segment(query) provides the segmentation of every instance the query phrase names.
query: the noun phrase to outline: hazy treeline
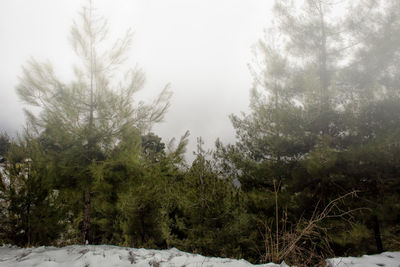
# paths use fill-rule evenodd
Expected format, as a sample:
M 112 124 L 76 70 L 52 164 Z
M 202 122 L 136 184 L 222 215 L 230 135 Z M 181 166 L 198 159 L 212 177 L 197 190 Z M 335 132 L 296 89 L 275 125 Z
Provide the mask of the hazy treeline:
M 213 151 L 205 151 L 199 138 L 195 160 L 189 165 L 183 160 L 189 133 L 167 144 L 151 131 L 153 124 L 161 121 L 169 106 L 170 93 L 167 86 L 155 101 L 149 104 L 132 102 L 135 94 L 141 87 L 145 78 L 139 69 L 129 70 L 121 76 L 126 53 L 130 47 L 131 37 L 129 33 L 109 49 L 104 49 L 107 23 L 93 11 L 91 4 L 84 8 L 79 21 L 71 30 L 73 48 L 83 61 L 74 68 L 75 78 L 67 83 L 60 81 L 49 64 L 42 64 L 33 60 L 25 65 L 17 90 L 22 101 L 42 110 L 38 113 L 26 111 L 28 120 L 25 132 L 13 141 L 4 133 L 0 138 L 0 154 L 5 156 L 0 185 L 0 242 L 21 245 L 61 245 L 81 243 L 106 244 L 153 248 L 176 247 L 181 250 L 215 256 L 244 258 L 254 262 L 279 261 L 295 264 L 315 264 L 332 255 L 356 255 L 400 249 L 400 2 L 396 0 L 373 0 L 332 2 L 327 0 L 307 0 L 303 2 L 278 1 L 274 7 L 274 21 L 255 48 L 255 58 L 251 66 L 254 81 L 250 96 L 251 113 L 231 116 L 237 139 L 236 144 L 224 144 L 217 140 Z

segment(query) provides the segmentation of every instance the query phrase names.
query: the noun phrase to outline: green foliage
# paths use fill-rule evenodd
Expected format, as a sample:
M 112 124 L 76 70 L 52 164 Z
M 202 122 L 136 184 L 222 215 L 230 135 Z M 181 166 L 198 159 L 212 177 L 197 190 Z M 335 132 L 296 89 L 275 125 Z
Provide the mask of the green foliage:
M 206 158 L 210 156 L 210 153 L 203 150 L 202 145 L 202 140 L 198 138 L 198 147 L 196 157 L 188 171 L 184 174 L 184 179 L 178 183 L 177 193 L 180 196 L 178 205 L 172 214 L 173 229 L 171 229 L 174 236 L 173 245 L 181 249 L 207 255 L 214 255 L 236 257 L 242 255 L 242 249 L 238 242 L 242 236 L 240 233 L 241 229 L 244 225 L 242 219 L 236 218 L 239 214 L 240 204 L 238 200 L 239 196 L 238 190 L 228 181 L 219 177 L 211 160 Z
M 123 244 L 136 247 L 151 247 L 155 248 L 160 247 L 165 247 L 165 240 L 161 229 L 162 213 L 162 207 L 163 192 L 158 180 L 161 177 L 145 175 L 137 180 L 131 183 L 128 190 L 120 195 L 118 204 L 123 214 L 120 222 L 123 236 Z
M 0 224 L 1 230 L 0 240 L 4 242 L 11 242 L 20 245 L 48 244 L 55 241 L 60 235 L 64 228 L 64 224 L 62 220 L 63 211 L 57 190 L 53 189 L 51 181 L 48 178 L 48 173 L 46 157 L 40 150 L 38 141 L 27 135 L 16 143 L 11 144 L 8 154 L 6 167 L 1 175 L 0 193 L 1 211 L 3 218 Z M 43 225 L 46 225 L 47 229 L 43 229 Z
M 1 134 L 0 132 L 0 156 L 4 157 L 7 153 L 9 149 L 11 142 L 9 137 L 7 133 L 6 132 L 2 132 Z

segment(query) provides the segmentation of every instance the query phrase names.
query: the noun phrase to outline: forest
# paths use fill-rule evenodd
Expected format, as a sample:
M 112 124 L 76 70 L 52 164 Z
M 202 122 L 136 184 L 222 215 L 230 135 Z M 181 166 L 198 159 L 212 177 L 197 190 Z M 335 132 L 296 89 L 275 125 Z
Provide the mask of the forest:
M 27 246 L 85 244 L 102 244 L 163 249 L 175 247 L 184 251 L 219 257 L 243 258 L 253 263 L 275 262 L 310 266 L 319 264 L 328 257 L 370 254 L 400 249 L 400 0 L 371 0 L 349 1 L 307 0 L 303 1 L 276 1 L 273 10 L 273 23 L 256 44 L 255 60 L 248 65 L 254 81 L 250 86 L 250 112 L 230 115 L 237 139 L 231 145 L 216 139 L 213 149 L 205 149 L 202 138 L 198 138 L 194 162 L 188 163 L 185 158 L 189 132 L 168 142 L 164 141 L 153 130 L 153 126 L 162 121 L 170 105 L 171 89 L 167 85 L 153 102 L 147 103 L 135 100 L 135 93 L 143 87 L 144 75 L 140 69 L 121 70 L 131 48 L 132 36 L 129 32 L 110 47 L 104 45 L 107 38 L 107 21 L 89 4 L 84 6 L 70 32 L 72 48 L 82 61 L 73 68 L 74 78 L 67 82 L 59 79 L 50 63 L 42 63 L 32 59 L 24 64 L 16 91 L 21 101 L 33 108 L 25 110 L 26 120 L 25 130 L 13 139 L 4 131 L 0 136 L 0 244 Z

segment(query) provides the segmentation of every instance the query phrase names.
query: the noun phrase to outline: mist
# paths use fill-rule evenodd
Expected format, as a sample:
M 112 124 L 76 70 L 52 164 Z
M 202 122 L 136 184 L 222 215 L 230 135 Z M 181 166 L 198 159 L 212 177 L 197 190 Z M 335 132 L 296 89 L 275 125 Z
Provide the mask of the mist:
M 195 149 L 197 137 L 202 137 L 208 147 L 212 148 L 217 137 L 227 142 L 234 142 L 234 132 L 229 119 L 229 114 L 248 110 L 249 90 L 253 81 L 247 66 L 253 59 L 252 48 L 263 33 L 263 29 L 270 20 L 271 2 L 256 0 L 246 1 L 184 1 L 175 0 L 166 2 L 152 1 L 95 1 L 97 12 L 108 19 L 110 39 L 120 38 L 128 28 L 134 32 L 133 43 L 126 66 L 141 68 L 147 77 L 144 87 L 134 98 L 150 102 L 168 83 L 173 93 L 170 107 L 163 123 L 155 125 L 153 131 L 162 137 L 164 142 L 183 135 L 187 129 L 191 134 L 187 152 L 188 159 L 193 160 L 192 153 Z M 68 81 L 72 75 L 72 66 L 77 60 L 71 48 L 69 39 L 71 26 L 81 8 L 82 1 L 1 1 L 0 6 L 0 56 L 2 63 L 0 69 L 0 91 L 2 96 L 0 106 L 0 128 L 13 136 L 24 127 L 23 104 L 19 101 L 15 93 L 15 87 L 22 72 L 22 66 L 31 58 L 52 63 L 58 76 L 64 81 Z
M 98 256 L 131 264 L 138 262 L 135 248 L 155 249 L 141 262 L 147 266 L 160 266 L 183 254 L 177 250 L 213 257 L 239 259 L 245 265 L 273 262 L 282 266 L 329 266 L 333 263 L 348 264 L 344 257 L 377 254 L 360 264 L 399 266 L 400 237 L 400 1 L 393 0 L 211 1 L 138 1 L 20 1 L 0 2 L 0 93 L 0 244 L 11 244 L 26 248 L 27 254 L 4 245 L 0 250 L 17 255 L 13 260 L 25 263 L 34 246 L 72 246 L 88 266 L 96 245 L 104 244 L 125 247 L 114 251 L 122 256 L 106 256 L 106 245 Z M 72 258 L 71 247 L 66 248 L 65 260 Z M 358 265 L 351 257 L 349 264 Z M 234 261 L 222 259 L 227 265 Z M 154 250 L 169 250 L 159 254 Z

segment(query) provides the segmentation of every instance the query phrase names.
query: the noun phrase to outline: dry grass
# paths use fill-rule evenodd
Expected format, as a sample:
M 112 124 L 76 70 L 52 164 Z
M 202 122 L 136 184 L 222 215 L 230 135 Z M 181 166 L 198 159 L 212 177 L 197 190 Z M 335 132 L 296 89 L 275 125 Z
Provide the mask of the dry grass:
M 279 216 L 279 205 L 278 200 L 279 186 L 274 183 L 275 203 L 275 226 L 272 222 L 262 221 L 260 231 L 263 238 L 265 251 L 261 254 L 263 262 L 273 262 L 278 263 L 285 261 L 287 264 L 299 266 L 325 266 L 325 259 L 334 256 L 332 248 L 331 250 L 327 229 L 320 223 L 329 218 L 340 218 L 344 220 L 350 220 L 352 214 L 356 210 L 343 210 L 341 207 L 347 198 L 357 196 L 355 191 L 348 193 L 335 199 L 330 202 L 321 210 L 318 203 L 310 219 L 301 218 L 296 224 L 292 225 L 288 224 L 287 212 L 284 210 L 280 219 Z

